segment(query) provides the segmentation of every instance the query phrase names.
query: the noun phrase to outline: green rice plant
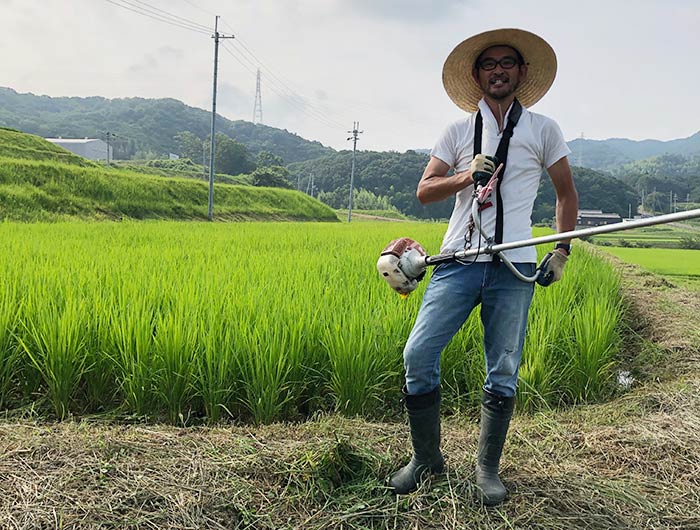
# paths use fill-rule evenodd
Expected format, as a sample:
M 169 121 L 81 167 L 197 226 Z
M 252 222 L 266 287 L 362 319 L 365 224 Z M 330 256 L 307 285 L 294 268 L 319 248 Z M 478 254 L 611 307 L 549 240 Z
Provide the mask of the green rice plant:
M 365 414 L 376 408 L 384 391 L 385 383 L 393 375 L 387 366 L 389 359 L 378 350 L 370 323 L 349 315 L 342 315 L 330 322 L 325 331 L 323 343 L 327 351 L 331 371 L 328 385 L 334 400 L 336 410 L 350 416 Z
M 85 371 L 85 343 L 84 332 L 87 319 L 84 302 L 70 297 L 64 300 L 48 298 L 46 292 L 35 294 L 29 301 L 31 319 L 25 322 L 26 336 L 21 343 L 33 365 L 39 372 L 46 387 L 56 415 L 60 419 L 66 418 L 70 412 L 70 403 Z
M 277 327 L 271 326 L 267 315 L 258 314 L 252 327 L 238 329 L 239 336 L 236 342 L 241 348 L 236 354 L 237 370 L 241 378 L 240 382 L 243 392 L 239 399 L 256 423 L 269 423 L 278 418 L 291 398 L 290 392 L 291 382 L 289 376 L 292 369 L 287 356 L 279 355 L 280 347 L 289 338 L 289 329 L 287 325 Z
M 108 281 L 107 277 L 98 273 L 95 278 L 95 286 L 91 286 L 93 293 L 86 293 L 85 297 L 90 308 L 88 312 L 91 316 L 92 324 L 86 331 L 85 366 L 84 378 L 87 410 L 92 411 L 108 410 L 115 405 L 119 390 L 115 383 L 117 379 L 116 366 L 114 358 L 113 337 L 110 319 L 111 315 L 110 307 L 114 302 L 110 292 L 105 287 Z
M 220 421 L 222 411 L 229 412 L 234 392 L 234 358 L 232 352 L 232 347 L 234 340 L 233 331 L 222 318 L 222 309 L 221 304 L 217 304 L 215 308 L 203 315 L 201 335 L 201 352 L 195 359 L 194 385 L 196 394 L 202 401 L 208 423 L 216 423 Z
M 173 423 L 184 423 L 184 413 L 187 406 L 192 400 L 194 389 L 194 361 L 198 357 L 200 348 L 201 322 L 198 313 L 181 302 L 163 311 L 156 317 L 155 324 L 156 331 L 153 340 L 153 373 L 156 393 L 166 410 L 169 420 Z M 186 292 L 183 301 L 189 300 Z
M 623 314 L 621 299 L 619 295 L 620 283 L 619 274 L 608 264 L 588 254 L 581 257 L 578 278 L 580 282 L 577 291 L 579 300 L 571 315 L 573 334 L 573 340 L 568 351 L 569 361 L 569 375 L 566 386 L 572 398 L 576 401 L 581 401 L 599 398 L 605 390 L 612 372 L 611 368 L 620 346 L 620 327 Z M 584 278 L 593 278 L 597 281 L 585 281 Z
M 573 316 L 573 324 L 575 345 L 570 352 L 570 364 L 569 391 L 575 401 L 586 401 L 601 397 L 611 375 L 611 368 L 619 348 L 618 324 L 620 317 L 620 305 L 608 299 L 598 300 L 591 298 L 586 298 L 576 310 Z
M 0 282 L 0 409 L 5 406 L 18 371 L 21 358 L 21 351 L 16 341 L 15 334 L 19 321 L 19 316 L 21 309 L 17 289 L 17 280 L 11 277 L 6 281 Z
M 15 333 L 5 334 L 6 344 L 20 352 L 5 392 L 25 405 L 50 394 L 44 360 L 36 338 L 59 321 L 70 301 L 80 307 L 79 355 L 68 362 L 67 370 L 79 373 L 67 397 L 74 411 L 122 410 L 144 417 L 166 415 L 172 423 L 192 422 L 203 415 L 212 423 L 227 415 L 263 423 L 309 417 L 317 411 L 337 410 L 347 415 L 389 413 L 397 409 L 403 380 L 403 347 L 415 321 L 427 280 L 407 299 L 398 298 L 378 276 L 375 265 L 378 254 L 389 240 L 409 233 L 433 253 L 438 249 L 445 226 L 423 223 L 252 223 L 228 224 L 153 222 L 92 223 L 75 222 L 53 224 L 0 224 L 7 251 L 0 259 L 4 291 L 0 289 L 0 314 L 16 315 Z M 619 301 L 618 278 L 578 246 L 562 281 L 546 289 L 536 288 L 524 352 L 519 393 L 520 406 L 531 409 L 604 396 L 615 346 L 606 353 L 607 361 L 585 365 L 583 353 L 596 335 L 575 322 L 603 317 L 582 315 L 597 309 L 584 303 L 591 298 L 615 308 Z M 483 335 L 477 310 L 443 352 L 441 371 L 446 404 L 457 409 L 478 404 L 484 378 Z M 612 330 L 619 327 L 614 314 L 609 317 Z
M 117 382 L 127 408 L 138 416 L 146 415 L 152 412 L 154 400 L 153 392 L 155 387 L 154 375 L 153 338 L 155 321 L 154 310 L 146 296 L 139 297 L 139 289 L 125 287 L 109 311 L 108 321 L 111 332 L 111 344 L 106 346 L 106 350 L 116 366 Z

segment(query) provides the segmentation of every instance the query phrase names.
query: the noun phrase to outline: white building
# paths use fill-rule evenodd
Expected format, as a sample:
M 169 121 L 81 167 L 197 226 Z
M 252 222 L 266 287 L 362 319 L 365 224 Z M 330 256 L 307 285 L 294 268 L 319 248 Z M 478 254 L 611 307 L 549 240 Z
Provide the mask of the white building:
M 69 139 L 58 137 L 60 138 L 46 138 L 46 140 L 82 157 L 92 160 L 106 160 L 108 147 L 106 142 L 100 139 L 93 139 L 89 138 L 79 139 Z M 113 160 L 113 148 L 109 145 L 109 160 Z

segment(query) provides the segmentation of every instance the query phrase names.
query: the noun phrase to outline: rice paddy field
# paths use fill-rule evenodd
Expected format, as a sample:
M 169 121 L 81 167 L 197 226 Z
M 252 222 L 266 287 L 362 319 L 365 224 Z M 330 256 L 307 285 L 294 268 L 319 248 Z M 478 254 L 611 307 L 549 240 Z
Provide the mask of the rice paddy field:
M 633 263 L 673 281 L 694 285 L 700 287 L 700 251 L 687 249 L 636 248 L 608 247 L 606 251 L 629 263 Z
M 700 251 L 696 249 L 700 241 L 700 231 L 691 221 L 681 224 L 655 226 L 598 236 L 594 237 L 594 242 L 604 246 L 606 251 L 628 263 L 635 264 L 672 282 L 695 291 L 700 290 Z
M 479 432 L 477 400 L 483 372 L 477 314 L 447 348 L 442 364 L 444 398 L 442 431 L 447 470 L 408 496 L 391 496 L 385 479 L 411 458 L 408 428 L 399 401 L 402 347 L 417 311 L 424 286 L 402 301 L 375 272 L 376 255 L 392 237 L 412 236 L 435 253 L 445 226 L 401 223 L 189 223 L 160 222 L 1 224 L 0 285 L 0 528 L 143 529 L 411 529 L 691 529 L 700 528 L 700 331 L 697 322 L 700 300 L 646 272 L 577 244 L 562 282 L 536 291 L 520 384 L 518 409 L 508 436 L 500 473 L 510 494 L 503 505 L 489 509 L 474 502 L 474 465 Z M 620 368 L 633 372 L 624 389 L 617 382 Z
M 319 412 L 334 411 L 350 416 L 381 417 L 400 413 L 397 394 L 402 382 L 402 348 L 413 323 L 426 282 L 406 300 L 401 299 L 380 279 L 375 267 L 380 250 L 393 238 L 409 235 L 436 253 L 445 227 L 437 224 L 385 223 L 334 224 L 322 223 L 263 223 L 217 224 L 168 222 L 114 223 L 69 222 L 52 224 L 2 223 L 0 232 L 3 249 L 0 260 L 0 407 L 7 410 L 38 409 L 55 418 L 100 414 L 147 419 L 181 425 L 232 420 L 262 424 L 308 418 Z M 531 410 L 598 400 L 614 391 L 613 365 L 620 348 L 623 310 L 618 274 L 608 265 L 577 246 L 563 281 L 545 290 L 538 287 L 531 313 L 520 385 L 520 407 Z M 446 405 L 456 412 L 478 404 L 483 374 L 480 325 L 476 312 L 447 348 L 441 364 Z

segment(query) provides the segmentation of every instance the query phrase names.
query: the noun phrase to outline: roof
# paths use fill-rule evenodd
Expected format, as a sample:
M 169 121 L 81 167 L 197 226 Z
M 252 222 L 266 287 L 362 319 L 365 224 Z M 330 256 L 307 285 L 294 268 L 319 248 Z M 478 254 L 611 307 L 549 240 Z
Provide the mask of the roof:
M 75 139 L 67 138 L 44 138 L 48 141 L 56 143 L 87 143 L 97 141 L 102 141 L 104 140 L 92 138 Z

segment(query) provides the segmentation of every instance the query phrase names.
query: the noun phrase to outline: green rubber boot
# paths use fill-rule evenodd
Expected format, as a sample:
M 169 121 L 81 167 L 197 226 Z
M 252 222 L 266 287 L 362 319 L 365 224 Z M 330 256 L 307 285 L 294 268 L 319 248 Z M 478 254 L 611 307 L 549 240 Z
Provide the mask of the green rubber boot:
M 501 503 L 507 495 L 507 491 L 498 475 L 500 459 L 513 411 L 515 398 L 499 396 L 484 390 L 482 399 L 481 414 L 481 430 L 478 449 L 476 471 L 476 495 L 478 500 L 485 505 L 491 506 Z
M 404 391 L 404 401 L 408 413 L 413 451 L 413 456 L 410 462 L 391 477 L 389 483 L 395 494 L 406 494 L 416 490 L 421 482 L 429 478 L 432 474 L 441 473 L 444 468 L 444 460 L 439 448 L 440 442 L 440 403 L 441 399 L 440 386 L 428 393 L 420 395 L 409 395 Z

